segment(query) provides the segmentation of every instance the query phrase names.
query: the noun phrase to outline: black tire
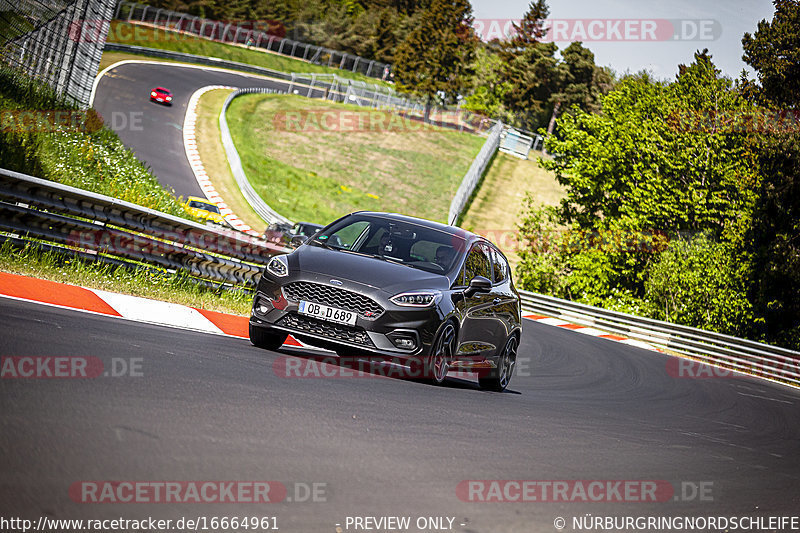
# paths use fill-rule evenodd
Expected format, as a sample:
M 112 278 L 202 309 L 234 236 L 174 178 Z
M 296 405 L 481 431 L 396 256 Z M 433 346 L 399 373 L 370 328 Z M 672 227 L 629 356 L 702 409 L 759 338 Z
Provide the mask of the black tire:
M 274 351 L 281 347 L 286 341 L 288 334 L 272 330 L 267 330 L 263 328 L 254 327 L 251 323 L 249 326 L 249 337 L 252 344 L 257 347 Z
M 440 385 L 444 382 L 455 354 L 457 338 L 455 325 L 449 320 L 442 328 L 436 338 L 431 348 L 431 352 L 426 362 L 426 374 L 433 383 Z
M 497 360 L 498 368 L 492 369 L 486 376 L 479 376 L 479 384 L 483 389 L 500 392 L 506 389 L 513 375 L 516 360 L 518 341 L 516 336 L 512 335 L 507 340 Z

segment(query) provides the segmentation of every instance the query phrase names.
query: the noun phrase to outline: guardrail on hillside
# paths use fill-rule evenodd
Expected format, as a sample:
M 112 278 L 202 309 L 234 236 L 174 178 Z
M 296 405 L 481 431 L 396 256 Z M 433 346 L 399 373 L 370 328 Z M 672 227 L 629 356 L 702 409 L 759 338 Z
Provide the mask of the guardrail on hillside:
M 473 193 L 489 163 L 499 147 L 500 137 L 503 127 L 503 123 L 498 121 L 492 128 L 487 139 L 465 175 L 450 205 L 448 217 L 448 222 L 451 226 L 456 224 L 469 199 Z
M 106 43 L 105 50 L 131 53 L 166 59 L 251 73 L 287 82 L 291 92 L 312 97 L 316 94 L 320 98 L 367 107 L 393 110 L 401 114 L 422 117 L 425 110 L 424 103 L 406 96 L 401 96 L 391 88 L 338 76 L 334 74 L 306 73 L 287 73 L 253 65 L 216 58 L 137 46 L 112 43 Z M 479 115 L 461 111 L 456 108 L 445 108 L 434 106 L 431 111 L 435 123 L 447 127 L 470 131 L 485 136 L 496 121 Z M 455 117 L 455 124 L 448 124 L 448 117 Z
M 387 70 L 391 70 L 391 65 L 355 55 L 272 35 L 254 28 L 252 23 L 238 23 L 209 20 L 201 17 L 132 2 L 122 1 L 117 6 L 114 18 L 123 19 L 129 22 L 147 23 L 170 30 L 190 34 L 202 38 L 225 43 L 245 45 L 316 64 L 360 73 L 372 78 L 382 78 Z
M 800 352 L 713 332 L 608 310 L 526 291 L 520 291 L 524 310 L 615 333 L 637 340 L 653 344 L 707 363 L 768 379 L 800 386 Z
M 206 283 L 252 287 L 257 283 L 262 267 L 272 255 L 286 251 L 285 249 L 228 229 L 217 229 L 117 199 L 0 168 L 0 231 L 7 233 L 0 238 L 20 244 L 27 242 L 40 243 L 44 248 L 118 264 L 136 265 L 143 264 L 173 272 L 182 271 Z
M 253 188 L 246 175 L 242 166 L 241 159 L 234 145 L 226 119 L 226 113 L 230 104 L 234 98 L 243 94 L 256 93 L 273 94 L 278 92 L 272 89 L 260 88 L 251 88 L 247 89 L 238 89 L 230 93 L 223 104 L 219 119 L 219 124 L 222 142 L 231 171 L 245 199 L 262 219 L 269 223 L 281 222 L 291 224 L 290 220 L 274 211 Z

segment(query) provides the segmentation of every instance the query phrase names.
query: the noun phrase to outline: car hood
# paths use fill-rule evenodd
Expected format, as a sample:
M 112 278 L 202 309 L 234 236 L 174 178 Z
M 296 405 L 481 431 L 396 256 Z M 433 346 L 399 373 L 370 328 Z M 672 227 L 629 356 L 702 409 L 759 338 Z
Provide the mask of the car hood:
M 319 274 L 343 281 L 348 281 L 363 284 L 393 294 L 401 291 L 417 289 L 433 289 L 446 290 L 451 284 L 445 275 L 429 273 L 419 269 L 344 251 L 337 251 L 311 245 L 303 245 L 289 256 L 290 269 L 297 269 L 304 272 Z

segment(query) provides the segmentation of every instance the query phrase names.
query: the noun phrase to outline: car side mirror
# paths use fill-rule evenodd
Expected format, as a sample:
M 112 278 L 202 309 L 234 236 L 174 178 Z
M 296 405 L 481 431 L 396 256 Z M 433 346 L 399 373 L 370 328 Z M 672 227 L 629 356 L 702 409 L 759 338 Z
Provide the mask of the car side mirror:
M 470 297 L 479 292 L 489 292 L 492 287 L 492 282 L 485 277 L 481 276 L 476 276 L 471 279 L 468 287 L 464 293 L 466 297 Z
M 306 236 L 302 235 L 296 235 L 291 238 L 290 242 L 290 246 L 294 248 L 296 248 L 304 244 L 308 239 Z

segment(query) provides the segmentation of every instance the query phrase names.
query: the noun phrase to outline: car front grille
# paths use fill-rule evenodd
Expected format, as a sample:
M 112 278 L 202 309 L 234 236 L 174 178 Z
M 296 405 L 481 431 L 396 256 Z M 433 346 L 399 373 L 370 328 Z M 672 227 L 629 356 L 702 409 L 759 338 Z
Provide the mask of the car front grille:
M 365 346 L 374 347 L 373 343 L 365 331 L 361 328 L 344 325 L 334 324 L 312 318 L 290 313 L 278 320 L 275 325 L 313 334 L 334 340 L 337 340 Z
M 354 312 L 363 318 L 372 319 L 378 318 L 384 311 L 383 307 L 370 298 L 351 291 L 339 288 L 315 283 L 298 281 L 287 284 L 282 288 L 287 299 L 295 301 L 308 301 Z

